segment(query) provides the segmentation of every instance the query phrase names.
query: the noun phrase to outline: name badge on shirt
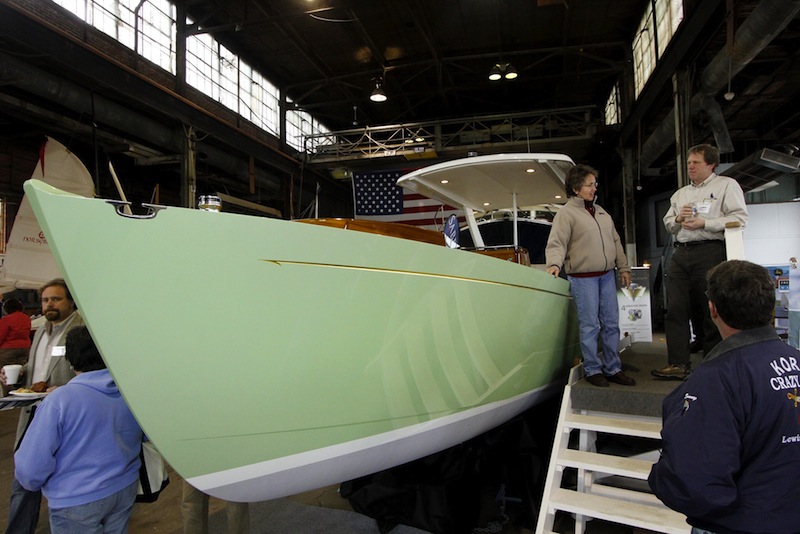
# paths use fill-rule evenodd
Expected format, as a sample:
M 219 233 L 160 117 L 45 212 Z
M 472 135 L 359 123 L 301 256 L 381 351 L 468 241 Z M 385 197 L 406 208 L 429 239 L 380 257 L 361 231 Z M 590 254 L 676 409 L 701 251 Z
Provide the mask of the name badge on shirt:
M 710 200 L 704 200 L 703 202 L 699 203 L 696 204 L 697 212 L 703 214 L 708 214 L 710 213 L 712 204 Z
M 66 351 L 66 347 L 64 346 L 53 346 L 51 350 L 51 356 L 65 356 Z

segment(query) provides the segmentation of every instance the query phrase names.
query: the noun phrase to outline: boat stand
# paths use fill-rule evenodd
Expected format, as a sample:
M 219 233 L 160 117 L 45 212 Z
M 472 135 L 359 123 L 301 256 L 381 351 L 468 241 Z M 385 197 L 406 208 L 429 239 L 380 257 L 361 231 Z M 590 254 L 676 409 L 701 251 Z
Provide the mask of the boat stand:
M 584 534 L 588 520 L 597 519 L 662 533 L 679 534 L 689 533 L 692 529 L 686 522 L 685 516 L 666 507 L 650 491 L 646 481 L 652 465 L 657 459 L 657 451 L 637 457 L 630 457 L 597 453 L 595 444 L 598 433 L 660 440 L 661 417 L 624 414 L 574 407 L 573 398 L 574 387 L 583 376 L 582 364 L 571 370 L 568 384 L 565 388 L 536 529 L 536 534 L 553 533 L 556 513 L 560 511 L 572 514 L 575 519 L 575 534 Z M 577 481 L 573 488 L 566 487 L 564 473 L 569 467 L 577 471 Z M 577 434 L 577 443 L 571 438 Z

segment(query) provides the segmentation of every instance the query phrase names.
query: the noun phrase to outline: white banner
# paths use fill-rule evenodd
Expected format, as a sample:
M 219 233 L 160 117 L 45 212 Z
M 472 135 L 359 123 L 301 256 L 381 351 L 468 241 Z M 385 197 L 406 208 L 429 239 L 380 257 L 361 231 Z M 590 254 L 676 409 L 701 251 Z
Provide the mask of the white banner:
M 630 287 L 626 288 L 621 287 L 619 276 L 617 276 L 620 335 L 621 339 L 628 335 L 632 336 L 632 342 L 652 342 L 651 293 L 649 287 L 649 267 L 634 267 L 631 272 L 632 280 Z

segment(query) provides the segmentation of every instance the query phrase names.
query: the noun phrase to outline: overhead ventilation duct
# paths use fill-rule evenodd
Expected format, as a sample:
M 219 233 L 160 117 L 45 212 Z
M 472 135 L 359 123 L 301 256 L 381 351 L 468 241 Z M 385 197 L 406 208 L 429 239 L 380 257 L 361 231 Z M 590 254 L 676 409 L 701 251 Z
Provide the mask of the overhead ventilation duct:
M 761 0 L 737 31 L 732 47 L 725 46 L 720 50 L 703 71 L 700 77 L 700 88 L 690 101 L 691 109 L 695 111 L 703 108 L 704 99 L 709 96 L 713 97 L 726 88 L 729 77 L 737 74 L 759 54 L 769 43 L 773 41 L 800 12 L 800 0 Z M 642 169 L 649 167 L 664 151 L 675 143 L 675 114 L 670 112 L 641 148 L 640 165 Z
M 797 173 L 800 169 L 800 158 L 793 155 L 788 154 L 768 148 L 756 152 L 753 159 L 754 163 L 758 164 L 771 169 L 786 173 Z
M 750 192 L 756 189 L 765 189 L 771 185 L 777 185 L 777 179 L 786 174 L 792 174 L 800 172 L 800 157 L 770 148 L 763 148 L 724 171 L 724 174 L 737 180 L 745 192 Z
M 111 125 L 122 131 L 128 131 L 142 139 L 146 139 L 153 145 L 167 152 L 178 152 L 181 146 L 181 140 L 174 128 L 167 128 L 152 119 L 130 109 L 84 87 L 66 80 L 49 71 L 41 69 L 9 55 L 0 53 L 0 83 L 18 88 L 50 102 L 54 102 L 84 117 L 92 117 L 94 122 Z
M 12 85 L 41 98 L 58 103 L 74 112 L 87 116 L 94 116 L 96 122 L 127 133 L 138 138 L 143 139 L 162 150 L 178 154 L 182 151 L 182 141 L 176 128 L 170 127 L 98 94 L 92 94 L 88 89 L 63 79 L 51 73 L 25 63 L 0 52 L 0 83 Z M 199 143 L 198 147 L 201 158 L 205 155 L 204 163 L 223 171 L 239 177 L 249 176 L 250 170 L 249 161 L 228 151 L 216 148 L 206 143 Z M 279 194 L 281 189 L 281 180 L 275 173 L 264 171 L 259 164 L 256 168 L 256 178 L 263 190 L 271 194 Z

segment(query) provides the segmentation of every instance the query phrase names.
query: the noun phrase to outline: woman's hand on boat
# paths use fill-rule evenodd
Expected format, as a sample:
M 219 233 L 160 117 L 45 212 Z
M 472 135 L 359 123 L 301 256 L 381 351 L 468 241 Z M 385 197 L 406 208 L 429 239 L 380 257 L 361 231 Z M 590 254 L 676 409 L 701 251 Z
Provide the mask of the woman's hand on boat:
M 547 269 L 548 274 L 550 274 L 555 277 L 558 277 L 560 272 L 560 268 L 556 266 L 549 266 Z

